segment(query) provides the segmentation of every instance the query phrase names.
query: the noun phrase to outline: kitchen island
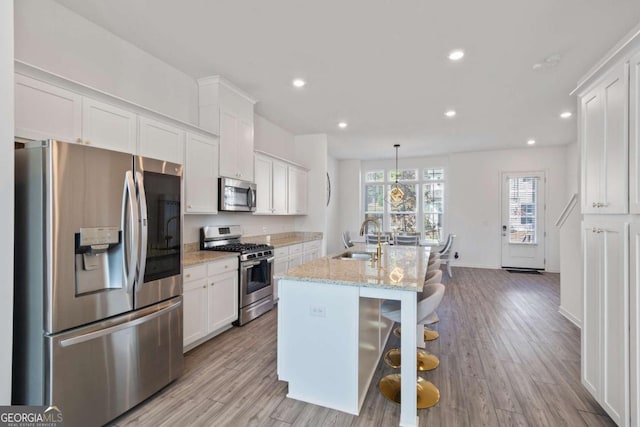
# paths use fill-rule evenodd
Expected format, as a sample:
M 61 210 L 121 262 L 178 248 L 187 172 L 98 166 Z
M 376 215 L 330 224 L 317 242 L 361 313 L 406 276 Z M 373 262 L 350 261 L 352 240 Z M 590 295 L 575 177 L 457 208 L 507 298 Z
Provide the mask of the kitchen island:
M 383 252 L 379 265 L 363 259 L 355 259 L 359 253 L 375 253 L 376 245 L 357 245 L 347 251 L 356 255 L 352 257 L 338 256 L 324 257 L 297 267 L 278 277 L 280 289 L 278 309 L 278 378 L 289 383 L 288 397 L 353 414 L 358 415 L 393 324 L 379 313 L 382 300 L 397 300 L 401 302 L 403 333 L 401 338 L 402 358 L 402 398 L 400 426 L 417 426 L 416 387 L 416 348 L 417 344 L 416 321 L 417 295 L 423 288 L 430 248 L 383 245 Z

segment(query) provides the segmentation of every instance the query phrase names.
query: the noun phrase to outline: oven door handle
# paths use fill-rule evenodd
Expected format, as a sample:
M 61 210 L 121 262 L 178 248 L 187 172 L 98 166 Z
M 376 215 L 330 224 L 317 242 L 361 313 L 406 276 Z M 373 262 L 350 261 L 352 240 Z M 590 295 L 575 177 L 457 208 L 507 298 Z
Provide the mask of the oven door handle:
M 261 264 L 261 262 L 265 260 L 261 260 L 257 261 L 243 261 L 240 267 L 244 270 L 254 267 Z M 274 262 L 275 257 L 271 257 L 266 259 L 266 263 L 271 264 Z

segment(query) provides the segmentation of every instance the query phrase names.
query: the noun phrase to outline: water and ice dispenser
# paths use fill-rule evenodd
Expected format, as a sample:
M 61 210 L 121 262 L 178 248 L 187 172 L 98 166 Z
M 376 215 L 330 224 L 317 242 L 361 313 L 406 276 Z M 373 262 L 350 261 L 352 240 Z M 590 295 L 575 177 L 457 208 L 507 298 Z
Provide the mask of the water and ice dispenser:
M 124 287 L 123 255 L 122 233 L 119 227 L 96 227 L 94 228 L 81 228 L 79 233 L 75 233 L 75 269 L 76 295 L 79 295 Z

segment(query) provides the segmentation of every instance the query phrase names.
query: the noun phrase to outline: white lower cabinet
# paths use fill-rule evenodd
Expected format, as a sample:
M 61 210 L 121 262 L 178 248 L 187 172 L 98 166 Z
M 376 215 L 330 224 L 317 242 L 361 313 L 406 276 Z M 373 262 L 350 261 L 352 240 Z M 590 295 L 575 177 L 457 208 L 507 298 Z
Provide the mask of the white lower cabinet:
M 184 314 L 183 347 L 188 350 L 221 332 L 238 318 L 238 258 L 227 258 L 226 259 L 184 268 L 184 284 L 183 288 L 184 308 Z
M 303 243 L 275 248 L 274 259 L 273 274 L 275 275 L 287 273 L 287 271 L 304 263 L 309 262 L 320 257 L 322 240 L 316 240 Z M 275 302 L 278 298 L 278 279 L 273 279 L 273 296 Z
M 626 217 L 599 217 L 585 217 L 583 224 L 584 264 L 584 318 L 582 330 L 582 382 L 614 421 L 620 426 L 629 426 L 629 274 L 629 224 Z

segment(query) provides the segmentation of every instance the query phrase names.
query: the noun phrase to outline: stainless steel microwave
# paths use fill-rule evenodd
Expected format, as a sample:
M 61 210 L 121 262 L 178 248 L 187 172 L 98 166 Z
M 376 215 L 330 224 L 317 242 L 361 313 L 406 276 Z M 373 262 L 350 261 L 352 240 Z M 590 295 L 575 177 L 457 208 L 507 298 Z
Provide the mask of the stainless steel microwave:
M 219 178 L 219 211 L 245 211 L 252 212 L 256 210 L 256 184 L 251 182 L 244 181 L 225 177 Z

